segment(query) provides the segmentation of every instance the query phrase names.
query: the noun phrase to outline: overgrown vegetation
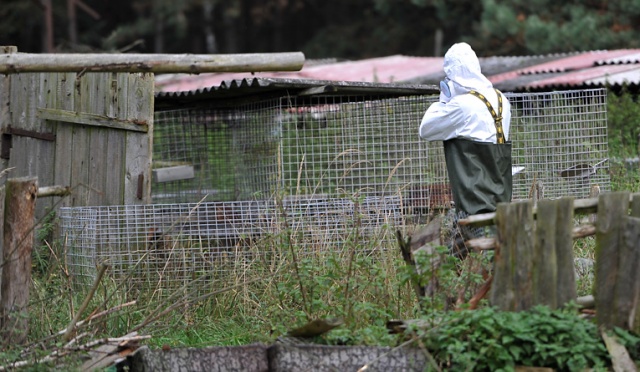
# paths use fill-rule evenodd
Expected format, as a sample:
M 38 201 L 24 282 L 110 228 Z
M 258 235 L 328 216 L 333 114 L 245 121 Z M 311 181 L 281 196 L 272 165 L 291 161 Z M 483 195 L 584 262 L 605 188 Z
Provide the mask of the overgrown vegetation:
M 292 328 L 314 319 L 341 318 L 344 325 L 313 341 L 333 345 L 406 345 L 406 337 L 410 337 L 411 345 L 425 348 L 433 357 L 438 368 L 457 370 L 491 370 L 508 369 L 516 365 L 544 366 L 565 370 L 608 367 L 609 362 L 607 352 L 595 324 L 590 320 L 579 317 L 574 307 L 554 311 L 540 307 L 521 313 L 500 312 L 490 307 L 484 299 L 475 310 L 467 309 L 470 298 L 485 279 L 484 273 L 491 267 L 491 255 L 473 254 L 463 263 L 439 251 L 440 265 L 428 267 L 431 257 L 421 257 L 424 266 L 420 284 L 426 285 L 434 278 L 438 279 L 438 291 L 419 302 L 410 283 L 416 279 L 400 256 L 392 229 L 386 225 L 374 232 L 374 239 L 361 241 L 362 228 L 355 217 L 350 233 L 339 247 L 328 241 L 318 242 L 316 250 L 302 252 L 296 244 L 295 233 L 284 222 L 282 231 L 255 242 L 252 248 L 273 254 L 269 261 L 258 255 L 249 268 L 246 263 L 236 263 L 238 275 L 218 280 L 205 290 L 190 288 L 189 283 L 169 297 L 159 297 L 140 288 L 124 287 L 107 273 L 99 285 L 70 338 L 65 340 L 63 332 L 89 294 L 88 288 L 74 285 L 65 261 L 65 243 L 49 239 L 54 226 L 49 219 L 40 226 L 38 241 L 45 242 L 34 250 L 33 282 L 29 312 L 29 346 L 12 345 L 5 339 L 0 354 L 0 366 L 22 361 L 36 369 L 48 367 L 40 361 L 57 353 L 71 355 L 67 360 L 56 358 L 51 363 L 64 363 L 66 370 L 78 367 L 82 361 L 78 357 L 93 340 L 126 335 L 133 331 L 152 337 L 145 342 L 152 347 L 239 345 L 257 342 L 270 343 Z M 609 97 L 610 151 L 612 158 L 632 157 L 636 155 L 640 110 L 635 100 L 624 96 Z M 611 164 L 613 190 L 638 191 L 639 170 Z M 390 334 L 385 324 L 392 319 L 415 319 L 431 326 L 411 326 L 401 335 Z M 640 343 L 637 335 L 617 330 L 616 335 L 637 361 L 640 356 Z M 593 240 L 583 239 L 575 244 L 576 257 L 593 258 Z M 579 294 L 591 293 L 592 267 L 578 278 Z

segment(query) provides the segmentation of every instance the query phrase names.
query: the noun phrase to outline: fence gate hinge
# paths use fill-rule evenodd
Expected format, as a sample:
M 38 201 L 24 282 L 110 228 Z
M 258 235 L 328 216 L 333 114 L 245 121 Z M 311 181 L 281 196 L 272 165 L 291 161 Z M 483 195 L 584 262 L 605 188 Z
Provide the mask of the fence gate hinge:
M 137 195 L 136 195 L 139 200 L 142 200 L 143 196 L 144 182 L 144 176 L 141 172 L 141 174 L 139 174 L 137 182 Z
M 23 129 L 19 128 L 15 128 L 10 125 L 6 128 L 5 134 L 20 136 L 33 138 L 52 142 L 56 140 L 56 135 L 52 133 L 42 133 L 30 130 Z

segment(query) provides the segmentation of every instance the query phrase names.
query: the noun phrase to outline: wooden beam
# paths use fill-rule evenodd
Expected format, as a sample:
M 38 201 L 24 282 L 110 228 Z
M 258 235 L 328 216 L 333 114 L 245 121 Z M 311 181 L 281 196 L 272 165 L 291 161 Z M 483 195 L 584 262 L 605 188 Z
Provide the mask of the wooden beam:
M 195 177 L 194 168 L 193 166 L 183 165 L 173 167 L 159 168 L 153 169 L 152 173 L 154 182 L 166 182 L 179 180 L 192 179 Z
M 481 238 L 476 238 L 465 241 L 465 245 L 470 248 L 477 250 L 492 250 L 496 248 L 496 239 L 493 237 L 485 237 Z M 595 235 L 596 233 L 596 228 L 593 224 L 590 223 L 581 225 L 572 228 L 572 239 L 577 239 Z
M 487 213 L 474 215 L 459 220 L 460 225 L 479 227 L 495 225 L 496 212 L 491 213 Z M 577 214 L 583 213 L 585 214 L 597 212 L 598 204 L 598 198 L 575 199 L 573 203 L 574 212 Z M 631 202 L 636 197 L 640 197 L 640 193 L 634 193 L 629 196 Z M 535 219 L 537 216 L 537 208 L 533 208 L 533 213 Z
M 60 53 L 42 54 L 19 53 L 0 55 L 0 74 L 29 72 L 140 72 L 163 73 L 195 73 L 218 72 L 248 72 L 271 71 L 297 71 L 302 68 L 305 59 L 303 52 L 285 52 L 281 53 L 218 54 L 214 55 L 182 54 L 88 54 L 75 53 L 65 54 Z
M 120 120 L 101 115 L 65 110 L 57 109 L 39 108 L 37 115 L 40 119 L 63 122 L 110 128 L 119 129 L 137 132 L 148 132 L 148 123 L 144 122 L 139 122 Z
M 47 186 L 45 187 L 39 187 L 37 193 L 37 198 L 56 196 L 67 196 L 71 194 L 71 188 L 68 186 Z

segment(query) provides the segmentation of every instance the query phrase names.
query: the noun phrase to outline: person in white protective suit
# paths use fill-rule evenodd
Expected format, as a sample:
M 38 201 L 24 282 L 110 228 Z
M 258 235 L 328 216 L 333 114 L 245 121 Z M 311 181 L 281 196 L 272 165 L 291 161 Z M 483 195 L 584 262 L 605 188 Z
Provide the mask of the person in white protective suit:
M 419 130 L 420 137 L 429 141 L 443 141 L 447 170 L 458 219 L 470 215 L 495 211 L 498 203 L 511 201 L 512 191 L 512 174 L 511 145 L 509 137 L 511 114 L 509 101 L 503 94 L 493 87 L 492 83 L 482 74 L 478 58 L 470 46 L 465 43 L 456 43 L 448 50 L 444 57 L 444 71 L 447 77 L 440 84 L 441 91 L 439 101 L 429 106 L 422 119 Z

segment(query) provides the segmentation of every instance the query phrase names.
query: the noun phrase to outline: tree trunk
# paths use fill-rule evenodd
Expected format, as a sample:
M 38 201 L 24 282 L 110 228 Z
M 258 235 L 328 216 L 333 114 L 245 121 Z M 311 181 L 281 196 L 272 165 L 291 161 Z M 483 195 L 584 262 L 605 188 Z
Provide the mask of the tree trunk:
M 204 27 L 206 48 L 206 53 L 211 54 L 217 53 L 218 49 L 214 30 L 213 26 L 214 18 L 215 5 L 213 0 L 203 0 L 204 23 L 205 23 Z

